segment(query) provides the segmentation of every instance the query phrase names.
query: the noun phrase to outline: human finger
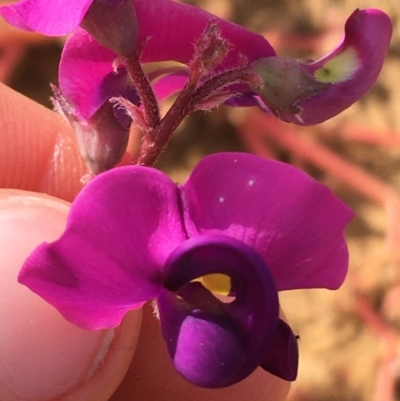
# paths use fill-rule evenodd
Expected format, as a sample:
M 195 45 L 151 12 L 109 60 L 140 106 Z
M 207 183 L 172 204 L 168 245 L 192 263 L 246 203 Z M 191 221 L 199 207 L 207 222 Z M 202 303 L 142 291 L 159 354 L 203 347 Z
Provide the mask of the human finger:
M 73 132 L 68 123 L 63 117 L 16 92 L 0 83 L 0 140 L 2 144 L 0 148 L 0 188 L 14 188 L 46 193 L 62 199 L 71 201 L 82 187 L 81 178 L 87 171 L 85 164 L 80 155 Z

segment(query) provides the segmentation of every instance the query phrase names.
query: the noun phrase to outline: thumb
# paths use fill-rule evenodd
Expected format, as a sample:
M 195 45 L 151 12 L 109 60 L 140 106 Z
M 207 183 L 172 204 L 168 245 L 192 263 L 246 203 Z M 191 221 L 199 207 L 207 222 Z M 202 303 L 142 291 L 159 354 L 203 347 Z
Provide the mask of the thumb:
M 65 202 L 45 195 L 14 190 L 0 190 L 0 266 L 1 272 L 0 291 L 2 298 L 0 305 L 0 321 L 2 335 L 0 337 L 0 399 L 10 401 L 48 401 L 52 400 L 97 401 L 107 400 L 115 390 L 125 374 L 134 353 L 140 328 L 141 312 L 137 311 L 129 313 L 117 329 L 91 332 L 79 329 L 66 321 L 56 310 L 27 288 L 17 283 L 17 276 L 21 265 L 30 252 L 41 242 L 55 240 L 61 233 L 64 228 L 69 205 Z

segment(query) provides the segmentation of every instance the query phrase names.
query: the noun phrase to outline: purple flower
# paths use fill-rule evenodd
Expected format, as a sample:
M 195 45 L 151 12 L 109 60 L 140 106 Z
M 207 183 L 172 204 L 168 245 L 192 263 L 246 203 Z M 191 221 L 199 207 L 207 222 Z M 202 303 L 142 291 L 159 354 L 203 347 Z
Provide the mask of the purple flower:
M 238 66 L 242 61 L 243 54 L 251 62 L 267 57 L 276 55 L 273 48 L 262 36 L 249 31 L 240 26 L 217 17 L 199 8 L 167 0 L 134 0 L 135 7 L 139 28 L 137 43 L 145 43 L 140 62 L 147 63 L 169 61 L 174 61 L 187 66 L 191 60 L 194 52 L 194 44 L 202 35 L 208 23 L 212 20 L 217 22 L 222 36 L 227 38 L 235 50 L 230 52 L 219 69 L 226 69 Z M 88 119 L 101 105 L 112 97 L 123 95 L 122 91 L 133 90 L 133 83 L 122 66 L 115 72 L 116 53 L 102 46 L 96 41 L 84 29 L 77 29 L 67 41 L 61 58 L 59 73 L 60 88 L 65 97 L 75 106 L 76 110 L 83 118 Z M 178 91 L 187 83 L 188 71 L 179 67 L 157 85 L 156 93 L 161 100 Z M 243 91 L 249 90 L 248 86 L 244 86 Z M 158 77 L 154 73 L 150 78 Z
M 78 29 L 69 40 L 64 51 L 60 69 L 60 79 L 62 94 L 76 107 L 76 113 L 88 120 L 104 103 L 114 96 L 121 96 L 132 91 L 132 84 L 123 68 L 118 69 L 119 74 L 114 74 L 114 63 L 118 54 L 126 55 L 145 42 L 141 62 L 174 61 L 188 65 L 193 55 L 193 45 L 201 36 L 211 19 L 218 23 L 222 36 L 232 44 L 232 50 L 220 66 L 220 70 L 237 68 L 244 55 L 253 70 L 262 77 L 264 85 L 238 85 L 232 93 L 232 98 L 225 100 L 227 104 L 238 106 L 256 105 L 286 121 L 301 125 L 317 124 L 336 115 L 365 95 L 377 79 L 390 43 L 392 27 L 389 17 L 379 10 L 355 10 L 346 23 L 344 41 L 331 53 L 315 62 L 303 62 L 299 60 L 275 57 L 275 52 L 264 38 L 237 25 L 218 18 L 196 7 L 167 0 L 83 0 L 52 2 L 45 0 L 22 0 L 14 4 L 0 8 L 0 13 L 14 26 L 51 35 L 61 35 L 69 32 L 81 25 L 86 31 Z M 160 100 L 182 89 L 188 77 L 180 67 L 163 78 L 155 88 Z M 92 37 L 107 48 L 100 46 Z
M 80 151 L 87 163 L 91 173 L 97 174 L 108 169 L 118 163 L 126 148 L 130 122 L 132 116 L 143 131 L 147 128 L 140 124 L 141 112 L 136 112 L 136 119 L 132 112 L 141 104 L 136 92 L 135 86 L 124 65 L 120 64 L 121 58 L 117 60 L 117 53 L 103 46 L 83 29 L 78 28 L 66 44 L 60 65 L 59 78 L 61 92 L 55 96 L 56 108 L 64 114 L 73 125 L 80 145 Z M 275 54 L 268 42 L 261 36 L 253 33 L 235 24 L 217 18 L 211 14 L 198 8 L 166 0 L 136 0 L 135 5 L 137 17 L 141 24 L 137 39 L 139 46 L 145 45 L 141 61 L 157 61 L 172 60 L 183 64 L 159 68 L 149 73 L 149 80 L 159 79 L 153 86 L 159 101 L 182 89 L 188 78 L 188 67 L 184 64 L 189 64 L 194 52 L 194 42 L 201 37 L 207 25 L 214 19 L 223 34 L 231 39 L 240 52 L 230 52 L 219 68 L 224 68 L 241 63 L 241 53 L 246 51 L 246 56 L 252 61 Z M 121 104 L 127 100 L 131 105 L 128 118 L 125 107 L 121 110 Z M 110 107 L 109 101 L 114 98 L 119 98 L 118 107 Z M 168 19 L 159 18 L 168 14 Z M 186 35 L 177 35 L 184 31 Z
M 193 45 L 201 36 L 209 21 L 214 18 L 218 23 L 223 37 L 231 43 L 231 50 L 220 66 L 221 71 L 237 68 L 244 56 L 251 69 L 262 77 L 261 85 L 252 83 L 235 86 L 232 97 L 224 102 L 234 106 L 247 106 L 256 105 L 286 121 L 301 125 L 317 124 L 338 114 L 363 96 L 376 81 L 389 46 L 392 30 L 391 20 L 384 12 L 372 9 L 355 11 L 346 22 L 344 40 L 334 51 L 315 62 L 303 62 L 299 60 L 275 57 L 275 52 L 264 38 L 232 23 L 219 19 L 200 9 L 168 0 L 134 0 L 139 28 L 137 43 L 145 43 L 141 63 L 172 61 L 188 65 L 193 55 Z M 126 79 L 123 66 L 118 70 L 122 77 L 112 72 L 118 55 L 96 43 L 85 31 L 77 29 L 65 45 L 60 66 L 60 83 L 62 92 L 85 118 L 89 116 L 111 97 L 119 95 L 122 85 L 133 87 L 132 81 Z M 162 80 L 155 85 L 155 92 L 160 100 L 181 90 L 187 81 L 188 73 L 181 68 L 164 75 Z
M 227 386 L 243 379 L 259 366 L 287 380 L 296 378 L 298 360 L 296 340 L 289 326 L 278 318 L 279 306 L 277 291 L 321 287 L 336 289 L 342 284 L 347 271 L 348 253 L 342 233 L 353 213 L 326 188 L 292 166 L 242 153 L 223 153 L 207 157 L 201 161 L 183 186 L 178 186 L 160 171 L 148 167 L 132 166 L 113 169 L 100 175 L 84 188 L 72 205 L 65 232 L 56 242 L 39 246 L 26 261 L 18 279 L 57 308 L 67 320 L 85 329 L 93 330 L 117 326 L 128 311 L 139 308 L 148 300 L 155 299 L 168 352 L 177 370 L 195 385 L 213 388 Z M 234 299 L 227 303 L 215 295 L 217 291 Z

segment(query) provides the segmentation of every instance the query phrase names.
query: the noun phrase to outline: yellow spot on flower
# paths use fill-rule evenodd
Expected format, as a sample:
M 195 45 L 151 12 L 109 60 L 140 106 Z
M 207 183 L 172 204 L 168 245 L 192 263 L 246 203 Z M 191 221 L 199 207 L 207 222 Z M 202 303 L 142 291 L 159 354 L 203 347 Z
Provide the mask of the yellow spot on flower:
M 210 291 L 215 294 L 226 296 L 230 295 L 231 287 L 231 279 L 228 275 L 220 274 L 215 273 L 217 274 L 212 274 L 206 275 L 194 280 L 200 282 L 204 287 Z
M 349 48 L 337 56 L 332 59 L 328 61 L 319 69 L 315 71 L 314 75 L 317 81 L 325 83 L 339 83 L 347 80 L 351 78 L 359 68 L 361 63 L 357 56 L 356 50 Z

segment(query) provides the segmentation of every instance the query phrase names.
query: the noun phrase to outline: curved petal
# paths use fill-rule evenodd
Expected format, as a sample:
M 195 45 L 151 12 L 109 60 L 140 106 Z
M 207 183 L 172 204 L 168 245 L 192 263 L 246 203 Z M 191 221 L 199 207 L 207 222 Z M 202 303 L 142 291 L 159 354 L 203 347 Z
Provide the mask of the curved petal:
M 348 18 L 345 27 L 345 37 L 341 45 L 329 55 L 311 64 L 305 66 L 305 70 L 313 75 L 318 81 L 332 84 L 315 96 L 305 100 L 298 105 L 301 110 L 299 117 L 304 121 L 304 125 L 317 124 L 335 116 L 353 104 L 368 92 L 377 79 L 381 70 L 390 45 L 392 30 L 392 26 L 389 16 L 379 10 L 373 9 L 357 10 Z
M 261 255 L 271 270 L 279 290 L 302 288 L 324 287 L 334 289 L 338 288 L 344 280 L 348 266 L 348 253 L 343 234 L 344 228 L 353 216 L 349 208 L 334 196 L 330 190 L 314 180 L 303 172 L 287 164 L 266 160 L 253 155 L 241 153 L 223 153 L 206 157 L 197 166 L 181 190 L 185 222 L 189 237 L 200 235 L 223 234 L 233 237 L 245 243 Z
M 297 377 L 299 353 L 298 352 L 297 340 L 288 324 L 287 325 L 281 318 L 278 323 L 278 327 L 272 345 L 269 350 L 267 357 L 260 365 L 263 369 L 276 376 L 288 381 L 294 381 Z
M 171 357 L 176 368 L 187 380 L 201 387 L 218 388 L 233 384 L 245 378 L 263 362 L 273 341 L 278 323 L 279 305 L 276 287 L 272 276 L 264 262 L 255 252 L 244 244 L 232 238 L 224 236 L 201 236 L 186 241 L 172 253 L 165 267 L 164 287 L 175 293 L 164 292 L 157 298 L 163 334 Z M 236 299 L 230 303 L 224 303 L 218 299 L 201 284 L 192 280 L 211 273 L 227 274 L 231 279 L 236 291 Z
M 59 240 L 50 244 L 43 244 L 32 253 L 25 263 L 18 280 L 37 293 L 61 312 L 67 320 L 86 329 L 96 329 L 117 326 L 128 310 L 139 307 L 143 302 L 156 296 L 162 289 L 162 268 L 171 251 L 186 238 L 182 226 L 178 204 L 177 188 L 164 174 L 154 169 L 142 167 L 121 167 L 102 174 L 85 187 L 71 207 L 66 230 Z
M 61 91 L 66 98 L 73 104 L 76 109 L 77 114 L 87 120 L 107 101 L 112 97 L 117 96 L 122 96 L 128 98 L 132 103 L 137 104 L 139 103 L 133 84 L 124 69 L 120 69 L 116 72 L 113 71 L 112 65 L 117 56 L 114 52 L 103 47 L 82 29 L 78 28 L 74 33 L 66 42 L 62 55 L 59 68 L 59 82 Z
M 293 59 L 279 58 L 267 58 L 256 62 L 253 67 L 266 82 L 263 88 L 254 88 L 261 96 L 268 107 L 281 119 L 300 125 L 308 125 L 317 124 L 335 116 L 350 106 L 367 93 L 377 79 L 380 72 L 389 47 L 392 33 L 392 25 L 389 17 L 381 11 L 373 9 L 356 10 L 348 19 L 345 25 L 345 35 L 341 44 L 333 51 L 319 60 L 309 63 Z
M 56 1 L 50 0 L 23 0 L 14 4 L 0 7 L 0 13 L 7 22 L 16 27 L 24 30 L 33 31 L 52 36 L 62 36 L 69 33 L 79 26 L 93 0 L 73 0 L 75 1 L 61 0 Z

